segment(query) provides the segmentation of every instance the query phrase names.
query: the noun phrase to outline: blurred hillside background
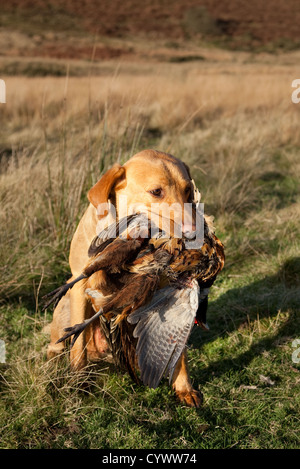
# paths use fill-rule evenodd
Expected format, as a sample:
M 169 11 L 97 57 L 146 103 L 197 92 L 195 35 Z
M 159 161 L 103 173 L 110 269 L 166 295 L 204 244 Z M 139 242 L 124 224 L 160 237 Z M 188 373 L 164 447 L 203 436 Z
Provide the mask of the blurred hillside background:
M 233 1 L 200 0 L 172 1 L 69 0 L 59 1 L 2 0 L 0 14 L 0 78 L 6 82 L 6 104 L 0 104 L 0 336 L 6 346 L 6 359 L 0 369 L 0 424 L 2 448 L 153 448 L 184 449 L 211 448 L 299 448 L 299 360 L 295 340 L 300 338 L 300 248 L 299 244 L 300 212 L 300 146 L 299 119 L 300 105 L 292 102 L 292 81 L 300 77 L 300 5 L 297 0 Z M 211 291 L 208 318 L 210 333 L 193 330 L 188 353 L 193 384 L 204 392 L 204 406 L 199 410 L 180 407 L 166 383 L 156 391 L 137 386 L 107 363 L 90 364 L 87 371 L 89 387 L 82 388 L 83 377 L 70 373 L 66 357 L 46 362 L 45 355 L 52 312 L 40 313 L 41 296 L 69 277 L 68 254 L 73 233 L 88 204 L 86 193 L 111 163 L 125 160 L 144 148 L 154 148 L 174 154 L 188 164 L 201 193 L 206 213 L 215 217 L 216 233 L 226 245 L 226 267 Z
M 137 0 L 118 1 L 114 0 L 87 0 L 83 1 L 69 0 L 63 3 L 58 0 L 41 1 L 19 0 L 2 0 L 1 5 L 0 36 L 0 48 L 2 73 L 14 74 L 22 72 L 28 75 L 47 73 L 57 74 L 65 72 L 59 66 L 51 68 L 49 59 L 77 60 L 103 60 L 121 58 L 125 60 L 145 60 L 178 62 L 188 60 L 201 60 L 201 48 L 217 46 L 231 50 L 275 53 L 282 51 L 298 49 L 300 44 L 299 32 L 300 8 L 298 0 L 275 0 L 246 2 L 242 0 L 228 0 L 221 2 L 214 0 L 161 1 L 155 0 L 146 0 L 142 3 Z M 34 65 L 32 60 L 36 61 L 42 58 L 49 60 L 40 71 Z M 29 57 L 31 66 L 25 67 Z M 17 63 L 22 57 L 22 64 Z

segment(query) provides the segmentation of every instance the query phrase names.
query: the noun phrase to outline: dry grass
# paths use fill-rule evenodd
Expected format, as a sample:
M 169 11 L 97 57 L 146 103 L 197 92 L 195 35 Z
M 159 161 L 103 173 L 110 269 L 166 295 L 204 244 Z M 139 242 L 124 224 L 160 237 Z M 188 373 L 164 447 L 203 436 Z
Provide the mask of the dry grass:
M 34 279 L 38 277 L 38 272 L 48 278 L 49 251 L 58 256 L 66 269 L 67 247 L 86 202 L 85 195 L 89 186 L 96 181 L 104 167 L 117 159 L 123 161 L 141 148 L 152 146 L 179 156 L 190 165 L 194 176 L 199 182 L 203 200 L 217 217 L 250 212 L 258 202 L 261 192 L 260 178 L 266 174 L 278 171 L 286 176 L 299 171 L 297 153 L 286 149 L 278 170 L 278 162 L 274 156 L 280 149 L 299 146 L 298 108 L 290 102 L 291 82 L 296 73 L 292 66 L 234 64 L 230 67 L 221 63 L 218 68 L 215 64 L 173 66 L 161 64 L 150 75 L 148 69 L 144 75 L 142 65 L 136 66 L 136 75 L 124 65 L 109 77 L 93 77 L 37 78 L 7 77 L 7 103 L 3 108 L 1 123 L 3 130 L 1 138 L 2 155 L 0 220 L 5 229 L 1 233 L 2 268 L 6 275 L 1 277 L 2 289 L 11 293 L 28 281 L 28 269 Z M 7 278 L 7 265 L 14 266 L 11 277 Z
M 266 114 L 277 109 L 280 113 L 288 111 L 292 113 L 291 98 L 291 82 L 297 75 L 297 68 L 293 66 L 252 64 L 221 63 L 212 63 L 183 65 L 158 64 L 150 69 L 142 64 L 126 64 L 111 66 L 110 76 L 96 77 L 49 77 L 43 78 L 7 77 L 7 105 L 3 111 L 3 117 L 10 120 L 10 125 L 18 127 L 25 123 L 28 132 L 34 137 L 39 137 L 42 117 L 50 131 L 65 120 L 83 115 L 87 125 L 91 118 L 90 114 L 101 121 L 108 115 L 110 124 L 117 124 L 126 121 L 129 112 L 132 119 L 145 120 L 150 127 L 156 127 L 165 132 L 177 130 L 183 130 L 207 120 L 214 121 L 221 117 L 232 116 L 237 113 L 260 111 Z M 24 138 L 26 134 L 15 134 L 16 139 Z

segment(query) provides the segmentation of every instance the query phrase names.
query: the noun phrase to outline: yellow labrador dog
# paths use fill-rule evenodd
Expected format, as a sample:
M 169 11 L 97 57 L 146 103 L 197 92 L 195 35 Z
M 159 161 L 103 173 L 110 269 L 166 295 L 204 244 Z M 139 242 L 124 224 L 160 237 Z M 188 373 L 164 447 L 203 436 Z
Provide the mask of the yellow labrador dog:
M 109 212 L 108 202 L 115 208 L 117 218 L 121 205 L 125 202 L 134 212 L 134 207 L 144 206 L 148 207 L 157 202 L 181 207 L 183 214 L 184 204 L 191 201 L 193 188 L 189 169 L 183 162 L 169 154 L 152 150 L 144 150 L 135 155 L 122 166 L 117 164 L 111 167 L 91 189 L 88 193 L 89 205 L 78 226 L 71 243 L 69 261 L 72 274 L 70 281 L 80 274 L 88 261 L 88 249 L 92 240 L 102 227 L 101 223 L 105 220 L 108 225 Z M 51 341 L 48 347 L 48 359 L 62 352 L 64 347 L 63 343 L 56 344 L 57 340 L 64 335 L 64 328 L 80 323 L 93 314 L 89 303 L 84 292 L 84 281 L 80 281 L 62 298 L 55 309 L 51 326 Z M 108 346 L 99 326 L 87 329 L 86 333 L 80 335 L 70 352 L 71 365 L 73 369 L 82 369 L 86 364 L 88 359 L 96 359 L 105 355 L 108 351 Z M 178 398 L 187 405 L 199 407 L 202 394 L 193 389 L 188 373 L 186 353 L 183 352 L 176 366 L 172 381 L 172 386 Z M 182 232 L 194 231 L 194 222 L 191 218 L 183 221 Z

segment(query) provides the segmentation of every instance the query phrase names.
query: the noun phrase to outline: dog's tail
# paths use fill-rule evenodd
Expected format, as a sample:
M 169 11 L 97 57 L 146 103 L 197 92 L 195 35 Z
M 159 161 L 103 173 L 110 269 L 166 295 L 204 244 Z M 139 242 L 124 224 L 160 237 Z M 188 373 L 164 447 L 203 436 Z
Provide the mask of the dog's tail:
M 60 300 L 67 292 L 70 289 L 78 282 L 83 279 L 88 277 L 84 274 L 82 274 L 76 278 L 72 281 L 65 284 L 50 292 L 42 297 L 42 300 L 47 302 L 43 305 L 42 311 L 46 310 L 53 303 L 55 308 L 56 306 Z

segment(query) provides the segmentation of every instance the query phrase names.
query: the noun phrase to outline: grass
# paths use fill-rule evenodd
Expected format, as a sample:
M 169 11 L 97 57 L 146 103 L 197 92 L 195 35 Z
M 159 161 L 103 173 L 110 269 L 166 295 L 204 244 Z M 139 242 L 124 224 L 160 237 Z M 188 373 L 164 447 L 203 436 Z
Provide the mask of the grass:
M 299 448 L 299 364 L 292 362 L 293 342 L 300 334 L 299 303 L 300 269 L 299 218 L 300 212 L 298 107 L 290 101 L 291 85 L 297 69 L 283 56 L 279 63 L 209 61 L 160 65 L 151 71 L 147 65 L 123 64 L 104 77 L 6 77 L 7 103 L 1 108 L 0 165 L 0 260 L 1 322 L 0 337 L 6 344 L 6 364 L 1 365 L 0 400 L 1 448 L 105 448 L 109 449 L 288 448 Z M 226 247 L 226 266 L 211 292 L 208 317 L 211 332 L 205 333 L 196 328 L 191 335 L 188 353 L 192 379 L 195 387 L 200 387 L 205 397 L 202 409 L 192 409 L 179 405 L 166 382 L 155 391 L 133 384 L 129 377 L 119 372 L 110 363 L 90 364 L 84 374 L 74 375 L 69 371 L 67 353 L 58 360 L 45 361 L 51 311 L 40 313 L 41 295 L 64 281 L 68 274 L 68 249 L 75 228 L 87 205 L 86 192 L 112 162 L 123 161 L 141 149 L 150 147 L 170 152 L 187 162 L 202 194 L 207 213 L 215 216 L 216 231 Z

